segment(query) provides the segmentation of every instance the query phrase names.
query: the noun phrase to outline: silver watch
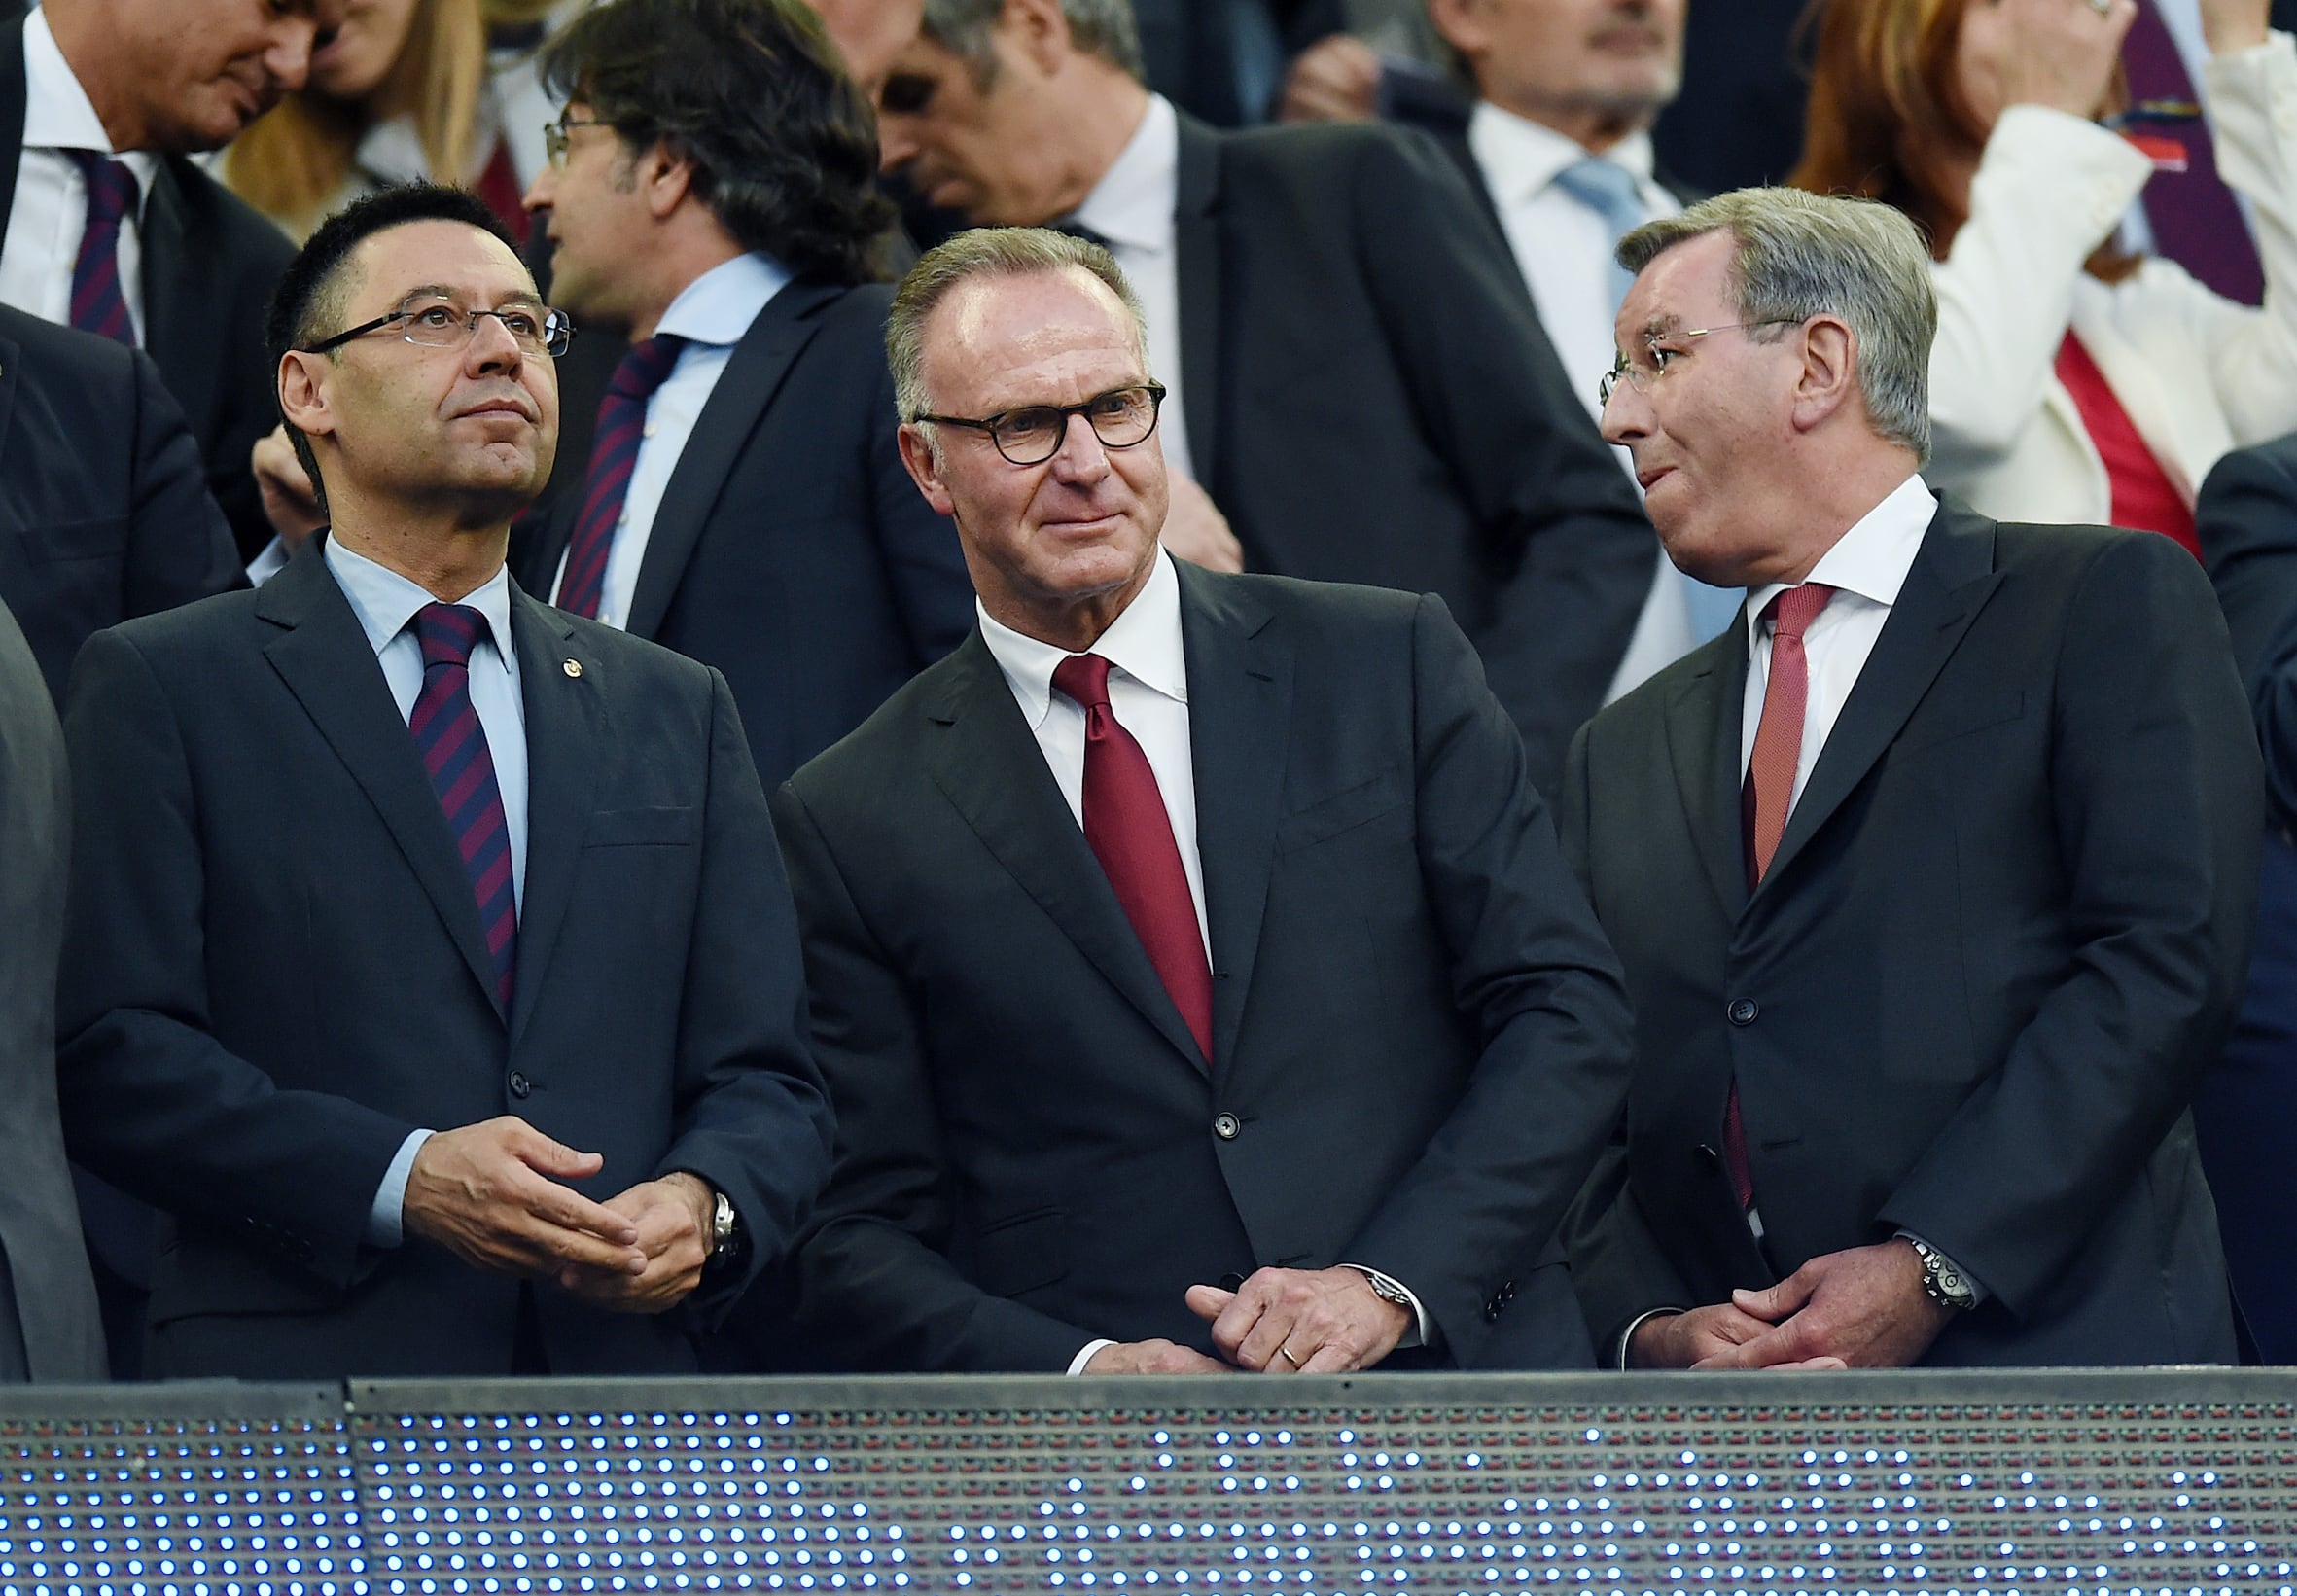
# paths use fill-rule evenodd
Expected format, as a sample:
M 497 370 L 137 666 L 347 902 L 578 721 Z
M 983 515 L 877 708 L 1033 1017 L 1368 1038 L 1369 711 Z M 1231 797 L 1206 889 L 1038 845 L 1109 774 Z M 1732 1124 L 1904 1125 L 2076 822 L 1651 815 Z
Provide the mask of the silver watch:
M 1415 1311 L 1412 1296 L 1401 1284 L 1384 1273 L 1366 1268 L 1360 1268 L 1377 1297 L 1404 1308 L 1410 1313 Z
M 1912 1236 L 1906 1236 L 1923 1264 L 1923 1288 L 1929 1300 L 1957 1310 L 1969 1311 L 1977 1305 L 1976 1294 L 1969 1281 L 1950 1259 L 1926 1242 Z
M 741 1231 L 737 1213 L 726 1194 L 713 1188 L 714 1201 L 712 1230 L 712 1244 L 707 1262 L 713 1265 L 724 1265 L 734 1258 L 740 1247 Z

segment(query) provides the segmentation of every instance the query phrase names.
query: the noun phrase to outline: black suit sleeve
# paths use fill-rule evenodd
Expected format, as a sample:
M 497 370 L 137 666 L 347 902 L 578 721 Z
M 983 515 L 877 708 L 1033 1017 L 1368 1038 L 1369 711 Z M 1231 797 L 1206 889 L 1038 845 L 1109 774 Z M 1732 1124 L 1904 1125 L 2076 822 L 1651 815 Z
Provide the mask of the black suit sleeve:
M 863 437 L 880 547 L 890 580 L 890 587 L 920 667 L 939 659 L 965 640 L 974 624 L 974 594 L 952 520 L 934 512 L 907 474 L 898 449 L 898 413 L 888 368 L 878 360 L 881 424 Z
M 1599 708 L 1648 593 L 1658 558 L 1657 540 L 1630 483 L 1597 432 L 1548 342 L 1517 271 L 1458 171 L 1431 141 L 1416 136 L 1365 141 L 1351 190 L 1359 210 L 1355 229 L 1396 358 L 1427 437 L 1436 441 L 1483 534 L 1496 615 L 1475 632 L 1491 686 L 1523 733 L 1535 781 L 1551 785 L 1572 733 Z M 1574 375 L 1592 385 L 1602 373 Z
M 2197 504 L 2197 529 L 2212 582 L 2232 638 L 2236 660 L 2246 685 L 2264 759 L 2269 802 L 2278 825 L 2297 826 L 2297 434 L 2269 444 L 2228 454 L 2210 473 Z
M 1983 1079 L 1881 1208 L 1881 1225 L 1920 1235 L 1964 1266 L 2015 1315 L 2037 1302 L 2163 1140 L 2224 1041 L 2246 969 L 2257 890 L 2262 809 L 2258 762 L 2223 625 L 2194 561 L 2164 538 L 2126 535 L 2105 541 L 2082 578 L 2058 648 L 2048 791 L 2062 853 L 2068 974 L 2017 1038 L 2001 1066 Z
M 864 921 L 826 840 L 793 785 L 785 784 L 774 798 L 779 831 L 804 933 L 814 1045 L 838 1111 L 836 1177 L 797 1256 L 797 1291 L 803 1338 L 838 1361 L 867 1368 L 1061 1372 L 1094 1336 L 1078 1328 L 984 1291 L 964 1278 L 942 1254 L 950 1235 L 952 1193 L 914 1005 L 885 951 Z
M 156 367 L 141 351 L 133 353 L 135 443 L 130 522 L 124 570 L 123 615 L 127 618 L 159 612 L 204 596 L 247 585 L 230 525 L 207 490 L 197 444 Z
M 687 1169 L 729 1197 L 750 1241 L 745 1269 L 706 1285 L 694 1305 L 709 1319 L 721 1314 L 760 1271 L 787 1252 L 830 1172 L 831 1113 L 822 1079 L 806 1045 L 802 954 L 769 811 L 726 684 L 711 669 L 712 724 L 703 863 L 680 1016 L 676 1070 L 678 1126 L 657 1172 Z
M 1418 844 L 1429 900 L 1452 955 L 1452 1000 L 1483 1044 L 1467 1088 L 1420 1158 L 1361 1230 L 1345 1258 L 1381 1268 L 1410 1286 L 1427 1305 L 1459 1362 L 1470 1366 L 1488 1327 L 1483 1291 L 1497 1259 L 1526 1269 L 1552 1236 L 1617 1117 L 1628 1082 L 1633 1031 L 1620 967 L 1561 853 L 1546 807 L 1527 777 L 1524 752 L 1501 706 L 1484 689 L 1474 653 L 1438 599 L 1425 598 L 1417 608 L 1413 655 Z
M 151 661 L 117 630 L 97 633 L 85 645 L 73 673 L 65 719 L 74 788 L 71 886 L 58 1001 L 58 1091 L 73 1159 L 164 1211 L 287 1245 L 288 1257 L 334 1284 L 353 1279 L 374 1196 L 392 1157 L 414 1126 L 340 1096 L 279 1088 L 265 1071 L 226 1049 L 208 1030 L 205 915 L 208 898 L 197 798 L 175 712 Z

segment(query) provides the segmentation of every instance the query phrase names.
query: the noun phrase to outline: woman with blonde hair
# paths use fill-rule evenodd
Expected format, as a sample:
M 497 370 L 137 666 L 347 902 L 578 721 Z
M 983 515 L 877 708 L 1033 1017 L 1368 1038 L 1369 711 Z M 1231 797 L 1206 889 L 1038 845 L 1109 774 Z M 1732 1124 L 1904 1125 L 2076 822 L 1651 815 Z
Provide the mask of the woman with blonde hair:
M 2220 175 L 2251 207 L 2266 289 L 2261 309 L 2216 295 L 2172 262 L 2121 249 L 2116 231 L 2161 159 L 2173 161 L 2179 139 L 2173 119 L 2143 148 L 2113 128 L 2126 123 L 2120 49 L 2137 16 L 2137 0 L 1815 0 L 1816 59 L 1799 188 L 1881 197 L 1912 215 L 1931 235 L 1940 319 L 1929 373 L 1935 456 L 1928 477 L 1997 519 L 2124 524 L 2165 532 L 2198 551 L 2191 506 L 2206 472 L 2227 450 L 2297 429 L 2297 44 L 2267 29 L 2268 0 L 2200 0 L 2210 55 L 2203 74 Z M 2192 108 L 2145 105 L 2135 110 L 2174 119 Z

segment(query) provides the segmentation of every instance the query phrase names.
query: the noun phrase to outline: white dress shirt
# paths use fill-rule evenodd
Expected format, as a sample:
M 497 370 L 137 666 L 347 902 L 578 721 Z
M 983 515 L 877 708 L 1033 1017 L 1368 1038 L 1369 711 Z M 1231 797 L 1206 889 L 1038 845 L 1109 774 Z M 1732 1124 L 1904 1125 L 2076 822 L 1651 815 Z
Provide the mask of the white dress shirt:
M 470 692 L 494 767 L 503 802 L 515 903 L 522 908 L 528 817 L 528 762 L 517 662 L 512 636 L 508 572 L 498 569 L 493 579 L 458 602 L 479 611 L 488 624 L 470 656 Z M 322 555 L 374 650 L 387 686 L 403 719 L 410 719 L 424 674 L 420 644 L 411 621 L 435 596 L 407 578 L 347 549 L 332 537 L 325 543 Z M 371 1245 L 395 1248 L 403 1238 L 402 1215 L 406 1188 L 417 1151 L 433 1132 L 419 1128 L 407 1135 L 385 1173 L 370 1212 L 366 1238 Z
M 1908 479 L 1857 521 L 1821 556 L 1805 580 L 1837 589 L 1803 634 L 1809 680 L 1800 752 L 1789 802 L 1790 814 L 1891 613 L 1938 506 L 1919 474 Z M 1761 612 L 1789 585 L 1774 583 L 1755 591 L 1745 615 L 1750 653 L 1742 715 L 1741 766 L 1743 780 L 1750 762 L 1768 683 L 1773 639 Z
M 749 252 L 724 262 L 691 281 L 669 305 L 656 328 L 656 335 L 673 334 L 688 339 L 667 378 L 650 399 L 640 445 L 625 490 L 621 515 L 611 544 L 596 620 L 618 628 L 626 626 L 655 514 L 693 430 L 737 346 L 768 303 L 792 279 L 788 271 L 763 255 Z M 563 579 L 566 553 L 562 553 L 552 592 Z
M 88 188 L 79 166 L 63 152 L 83 149 L 110 156 L 125 164 L 136 179 L 138 195 L 134 215 L 123 219 L 117 248 L 122 292 L 139 345 L 143 340 L 140 218 L 160 160 L 150 151 L 115 152 L 94 107 L 55 43 L 42 9 L 28 16 L 23 28 L 26 107 L 16 189 L 0 252 L 0 301 L 51 322 L 69 325 L 72 277 L 87 221 Z
M 1070 219 L 1105 238 L 1140 301 L 1147 330 L 1151 374 L 1169 390 L 1161 408 L 1158 431 L 1167 467 L 1194 480 L 1184 397 L 1175 210 L 1177 202 L 1179 133 L 1176 110 L 1168 100 L 1152 92 L 1146 115 L 1119 156 Z

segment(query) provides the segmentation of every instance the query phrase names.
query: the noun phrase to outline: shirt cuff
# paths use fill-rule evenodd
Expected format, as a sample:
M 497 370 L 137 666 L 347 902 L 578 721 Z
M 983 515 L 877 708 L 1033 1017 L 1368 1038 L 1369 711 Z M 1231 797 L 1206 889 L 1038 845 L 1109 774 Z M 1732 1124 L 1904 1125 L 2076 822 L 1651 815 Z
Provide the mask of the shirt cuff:
M 1099 1351 L 1117 1343 L 1108 1337 L 1089 1341 L 1073 1359 L 1066 1371 L 1067 1375 L 1074 1376 L 1082 1374 L 1090 1361 Z
M 1893 1231 L 1894 1237 L 1921 1243 L 1934 1254 L 1968 1285 L 1971 1291 L 1973 1307 L 1986 1303 L 1990 1298 L 1990 1294 L 1974 1275 L 1949 1255 L 1913 1231 L 1903 1228 Z
M 1403 1283 L 1371 1266 L 1343 1261 L 1338 1266 L 1356 1270 L 1377 1285 L 1383 1285 L 1402 1294 L 1410 1307 L 1414 1323 L 1397 1341 L 1396 1350 L 1423 1347 L 1433 1348 L 1440 1345 L 1440 1335 L 1420 1298 Z
M 1674 1307 L 1662 1307 L 1643 1312 L 1631 1321 L 1609 1351 L 1609 1364 L 1623 1372 L 1630 1369 L 1629 1353 L 1635 1333 L 1645 1322 L 1660 1317 L 1679 1315 L 1686 1310 Z
M 282 539 L 275 536 L 245 568 L 247 578 L 251 586 L 259 587 L 284 568 L 291 556 Z
M 433 1133 L 430 1129 L 415 1129 L 405 1139 L 385 1173 L 372 1203 L 366 1230 L 367 1244 L 380 1248 L 397 1248 L 403 1242 L 403 1208 L 406 1189 L 413 1164 L 421 1147 Z

